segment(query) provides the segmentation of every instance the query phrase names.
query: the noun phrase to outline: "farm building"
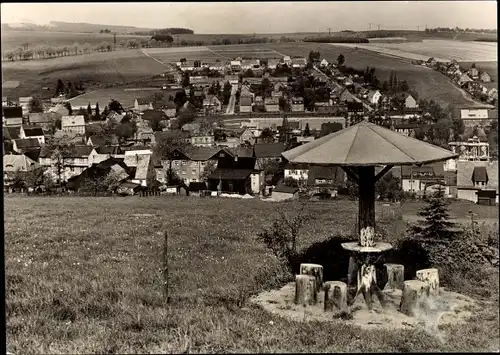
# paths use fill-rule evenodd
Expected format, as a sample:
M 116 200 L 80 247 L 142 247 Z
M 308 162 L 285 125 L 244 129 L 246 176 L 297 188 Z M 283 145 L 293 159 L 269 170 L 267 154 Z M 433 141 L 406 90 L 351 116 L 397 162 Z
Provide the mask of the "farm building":
M 418 107 L 417 101 L 413 97 L 412 95 L 408 94 L 405 99 L 405 108 L 408 108 L 413 109 Z

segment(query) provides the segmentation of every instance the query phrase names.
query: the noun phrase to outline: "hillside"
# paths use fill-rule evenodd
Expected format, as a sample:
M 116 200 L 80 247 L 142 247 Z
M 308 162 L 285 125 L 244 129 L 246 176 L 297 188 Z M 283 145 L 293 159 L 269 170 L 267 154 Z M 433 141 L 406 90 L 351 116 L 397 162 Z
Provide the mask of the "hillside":
M 16 30 L 17 31 L 37 31 L 60 32 L 87 33 L 99 33 L 99 31 L 107 29 L 113 32 L 125 34 L 127 33 L 139 31 L 146 31 L 153 30 L 153 28 L 142 28 L 131 26 L 121 26 L 98 24 L 69 22 L 51 21 L 49 25 L 39 25 L 30 23 L 2 24 L 2 31 Z

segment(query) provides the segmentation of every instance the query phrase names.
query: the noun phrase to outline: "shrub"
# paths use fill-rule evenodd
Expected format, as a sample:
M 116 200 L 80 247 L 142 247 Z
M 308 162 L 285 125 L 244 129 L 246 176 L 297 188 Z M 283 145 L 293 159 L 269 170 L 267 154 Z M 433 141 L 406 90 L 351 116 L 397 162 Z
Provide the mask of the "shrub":
M 300 229 L 304 226 L 305 222 L 312 219 L 312 216 L 306 213 L 306 204 L 302 204 L 302 206 L 294 216 L 290 216 L 282 210 L 278 210 L 278 216 L 269 227 L 264 228 L 258 235 L 258 239 L 264 243 L 273 253 L 277 258 L 286 263 L 291 270 L 292 270 L 294 262 L 298 257 L 297 246 L 297 240 L 299 236 Z

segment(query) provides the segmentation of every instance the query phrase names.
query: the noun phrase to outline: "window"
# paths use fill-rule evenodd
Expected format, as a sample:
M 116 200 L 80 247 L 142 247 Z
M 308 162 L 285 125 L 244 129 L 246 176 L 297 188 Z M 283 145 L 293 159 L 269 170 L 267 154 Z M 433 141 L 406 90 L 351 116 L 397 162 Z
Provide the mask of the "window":
M 197 172 L 197 170 L 196 169 L 192 169 L 192 174 L 196 174 Z
M 182 175 L 186 175 L 186 171 L 184 169 L 182 172 Z
M 174 162 L 174 166 L 179 166 L 179 161 L 174 161 L 173 164 Z

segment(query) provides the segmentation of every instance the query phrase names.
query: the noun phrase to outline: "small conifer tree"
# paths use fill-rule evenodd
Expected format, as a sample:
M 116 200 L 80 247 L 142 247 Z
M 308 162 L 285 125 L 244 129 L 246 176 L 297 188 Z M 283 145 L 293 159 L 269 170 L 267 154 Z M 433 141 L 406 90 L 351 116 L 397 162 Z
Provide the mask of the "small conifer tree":
M 425 239 L 438 239 L 450 237 L 452 234 L 452 228 L 455 224 L 449 220 L 450 218 L 448 211 L 448 202 L 444 196 L 444 192 L 441 186 L 433 195 L 427 199 L 427 205 L 422 208 L 418 215 L 426 219 L 417 225 L 411 227 L 413 233 Z

